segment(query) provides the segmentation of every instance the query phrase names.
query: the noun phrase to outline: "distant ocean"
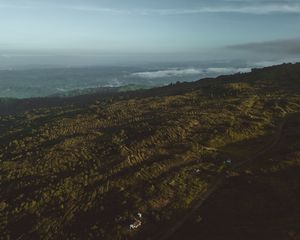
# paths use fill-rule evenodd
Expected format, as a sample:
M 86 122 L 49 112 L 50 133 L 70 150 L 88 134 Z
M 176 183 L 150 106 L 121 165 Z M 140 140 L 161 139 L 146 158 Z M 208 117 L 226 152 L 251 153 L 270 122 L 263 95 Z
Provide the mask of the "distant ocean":
M 203 78 L 236 73 L 239 72 L 247 72 L 251 71 L 251 65 L 238 61 L 225 62 L 219 61 L 213 62 L 165 63 L 159 63 L 139 64 L 127 66 L 76 66 L 78 67 L 45 65 L 41 66 L 20 66 L 16 67 L 0 66 L 0 98 L 20 98 L 43 97 L 71 91 L 91 88 L 108 87 L 117 87 L 129 85 L 136 85 L 148 87 L 162 86 L 181 81 L 195 81 Z M 267 63 L 264 65 L 272 65 Z

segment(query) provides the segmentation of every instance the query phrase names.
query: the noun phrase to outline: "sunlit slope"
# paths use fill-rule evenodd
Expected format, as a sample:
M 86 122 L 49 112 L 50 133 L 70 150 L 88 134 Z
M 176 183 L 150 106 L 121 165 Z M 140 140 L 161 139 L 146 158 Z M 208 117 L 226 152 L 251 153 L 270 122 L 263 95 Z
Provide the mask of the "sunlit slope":
M 160 231 L 171 221 L 181 216 L 207 187 L 216 175 L 226 170 L 224 160 L 230 159 L 235 163 L 242 160 L 269 144 L 280 122 L 286 114 L 300 111 L 300 64 L 289 64 L 260 70 L 256 70 L 251 73 L 208 79 L 192 83 L 180 83 L 161 88 L 101 96 L 97 94 L 70 98 L 32 99 L 2 104 L 3 113 L 10 111 L 19 114 L 13 115 L 2 115 L 0 122 L 0 234 L 2 238 L 21 239 L 131 239 L 132 237 L 145 239 Z M 143 216 L 142 225 L 137 231 L 130 231 L 129 226 L 140 211 Z

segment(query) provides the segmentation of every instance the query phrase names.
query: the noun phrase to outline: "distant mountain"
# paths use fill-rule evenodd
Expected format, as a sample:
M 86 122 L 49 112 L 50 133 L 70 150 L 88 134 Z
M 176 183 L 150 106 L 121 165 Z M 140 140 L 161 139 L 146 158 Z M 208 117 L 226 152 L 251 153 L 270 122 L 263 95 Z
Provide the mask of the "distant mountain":
M 275 66 L 262 69 L 254 69 L 250 72 L 204 79 L 194 82 L 185 82 L 152 89 L 137 89 L 134 85 L 117 91 L 98 91 L 79 96 L 38 98 L 18 100 L 3 99 L 0 104 L 0 239 L 159 239 L 208 239 L 279 239 L 298 239 L 300 235 L 299 227 L 300 219 L 300 178 L 300 63 Z

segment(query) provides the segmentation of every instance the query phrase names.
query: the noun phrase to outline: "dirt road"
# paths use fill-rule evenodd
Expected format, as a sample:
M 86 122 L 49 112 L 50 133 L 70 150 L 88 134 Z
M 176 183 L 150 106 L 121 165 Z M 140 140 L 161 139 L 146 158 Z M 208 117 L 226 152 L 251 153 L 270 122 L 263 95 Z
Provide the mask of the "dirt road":
M 226 173 L 222 173 L 216 177 L 214 181 L 208 186 L 207 191 L 202 194 L 186 214 L 186 215 L 179 219 L 176 223 L 172 225 L 172 227 L 168 229 L 163 233 L 150 239 L 151 240 L 167 240 L 171 238 L 180 227 L 182 227 L 187 221 L 203 204 L 207 200 L 222 184 L 226 178 Z M 258 159 L 271 150 L 278 144 L 280 140 L 285 126 L 287 122 L 294 114 L 289 114 L 284 117 L 279 126 L 271 142 L 265 148 L 260 150 L 251 157 L 239 162 L 232 165 L 228 170 L 234 170 Z

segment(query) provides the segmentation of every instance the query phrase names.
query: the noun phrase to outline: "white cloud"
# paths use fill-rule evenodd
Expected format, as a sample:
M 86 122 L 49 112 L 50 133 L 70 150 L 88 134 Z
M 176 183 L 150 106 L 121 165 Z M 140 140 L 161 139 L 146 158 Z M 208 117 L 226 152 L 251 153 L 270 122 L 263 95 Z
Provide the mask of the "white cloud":
M 8 54 L 1 54 L 0 57 L 3 58 L 10 58 L 12 56 Z
M 120 9 L 108 8 L 90 7 L 85 7 L 79 6 L 69 7 L 67 6 L 62 8 L 65 8 L 63 9 L 72 10 L 86 12 L 100 12 L 105 13 L 122 14 L 132 14 L 133 12 L 129 10 Z
M 188 8 L 182 8 L 149 9 L 142 9 L 138 8 L 134 9 L 115 8 L 111 8 L 103 6 L 83 5 L 68 5 L 48 4 L 44 5 L 40 3 L 36 2 L 26 2 L 22 4 L 0 4 L 0 9 L 11 8 L 41 8 L 62 9 L 75 11 L 120 14 L 150 15 L 186 15 L 190 14 L 213 13 L 233 13 L 256 14 L 260 15 L 265 14 L 282 13 L 289 14 L 300 14 L 300 3 L 295 1 L 281 1 L 283 2 L 275 1 L 234 1 L 223 1 L 216 5 L 207 3 L 202 5 L 198 7 Z
M 157 13 L 163 15 L 197 14 L 200 13 L 237 13 L 252 14 L 256 14 L 260 15 L 262 14 L 283 13 L 291 13 L 300 14 L 300 4 L 262 4 L 252 5 L 248 4 L 250 5 L 238 6 L 224 6 L 204 7 L 193 9 L 171 9 L 153 10 L 153 13 Z
M 148 79 L 154 79 L 170 77 L 179 77 L 203 75 L 215 76 L 220 75 L 227 74 L 231 74 L 241 72 L 239 73 L 251 72 L 251 68 L 246 68 L 220 67 L 216 68 L 209 68 L 205 69 L 199 68 L 174 69 L 169 69 L 156 71 L 152 71 L 142 72 L 132 73 L 131 76 L 143 78 Z
M 140 72 L 131 74 L 131 76 L 139 77 L 141 78 L 152 79 L 170 77 L 181 77 L 191 75 L 199 75 L 203 73 L 203 70 L 201 69 L 191 68 L 187 68 L 185 69 L 169 69 L 156 71 Z
M 241 73 L 251 72 L 251 68 L 208 68 L 207 71 L 208 73 L 215 74 L 231 74 L 240 72 Z
M 300 14 L 300 3 L 296 3 L 290 4 L 287 3 L 283 4 L 251 4 L 247 2 L 243 5 L 237 5 L 221 6 L 203 6 L 198 8 L 174 9 L 132 9 L 128 10 L 124 9 L 102 8 L 92 7 L 65 7 L 66 9 L 79 11 L 92 12 L 98 12 L 120 14 L 124 14 L 147 15 L 187 15 L 191 14 L 212 13 L 232 13 L 255 14 L 259 15 L 268 14 L 281 13 L 292 14 Z
M 21 5 L 5 4 L 1 4 L 0 2 L 0 10 L 3 9 L 29 9 L 36 8 L 35 6 L 25 5 Z

